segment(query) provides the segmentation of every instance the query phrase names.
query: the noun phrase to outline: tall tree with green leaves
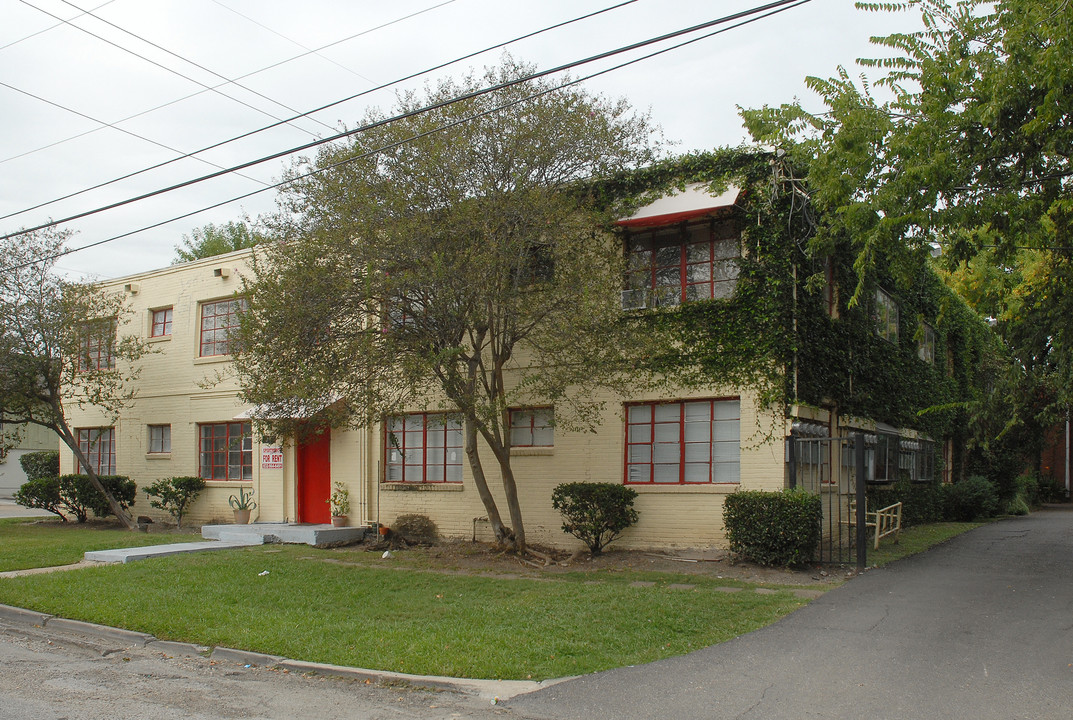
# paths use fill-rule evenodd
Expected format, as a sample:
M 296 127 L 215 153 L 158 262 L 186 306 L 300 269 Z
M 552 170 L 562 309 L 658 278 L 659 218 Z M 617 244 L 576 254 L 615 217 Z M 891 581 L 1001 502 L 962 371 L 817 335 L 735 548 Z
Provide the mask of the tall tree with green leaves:
M 189 236 L 184 234 L 182 244 L 175 246 L 176 255 L 171 264 L 177 264 L 216 256 L 239 250 L 253 247 L 265 240 L 264 235 L 253 229 L 245 222 L 230 221 L 219 225 L 210 223 L 200 228 L 194 228 Z
M 5 423 L 39 425 L 53 430 L 70 449 L 92 485 L 102 493 L 113 513 L 130 529 L 137 528 L 131 517 L 102 483 L 69 424 L 66 410 L 92 408 L 113 422 L 134 397 L 133 381 L 139 373 L 137 362 L 149 349 L 142 337 L 118 333 L 128 312 L 124 298 L 119 293 L 105 293 L 96 284 L 66 282 L 54 273 L 55 257 L 62 251 L 69 232 L 45 230 L 0 240 L 0 254 L 6 267 L 0 274 L 0 409 Z
M 630 359 L 642 356 L 650 336 L 625 330 L 619 302 L 624 268 L 621 244 L 605 230 L 615 211 L 591 195 L 591 181 L 648 163 L 658 154 L 659 137 L 646 116 L 634 113 L 623 101 L 608 101 L 573 85 L 557 91 L 548 79 L 509 84 L 530 74 L 531 68 L 509 60 L 501 67 L 401 96 L 392 112 L 407 117 L 357 135 L 350 144 L 328 148 L 293 168 L 277 222 L 280 236 L 292 241 L 265 246 L 256 255 L 236 363 L 246 401 L 257 404 L 264 419 L 283 433 L 300 433 L 304 418 L 319 409 L 318 419 L 334 426 L 367 425 L 414 408 L 446 409 L 461 421 L 469 467 L 497 540 L 522 552 L 526 545 L 524 522 L 511 462 L 509 407 L 554 404 L 557 426 L 591 428 L 598 417 L 597 389 L 621 387 L 638 373 Z M 497 499 L 486 477 L 478 436 L 494 456 L 504 493 Z M 488 85 L 499 90 L 451 103 Z M 385 121 L 386 113 L 372 111 L 363 124 Z M 505 502 L 510 523 L 504 521 L 498 503 Z
M 971 281 L 991 295 L 976 293 L 980 310 L 996 318 L 1015 362 L 1020 407 L 1044 420 L 1063 414 L 1073 401 L 1073 326 L 1066 311 L 1073 303 L 1073 285 L 1069 281 L 1073 259 L 1073 108 L 1073 7 L 1068 0 L 960 0 L 907 0 L 903 2 L 857 3 L 863 11 L 919 13 L 923 30 L 872 39 L 889 57 L 857 61 L 868 71 L 883 73 L 877 78 L 854 78 L 842 67 L 833 78 L 808 77 L 807 82 L 823 101 L 822 112 L 808 112 L 798 103 L 741 112 L 755 140 L 783 147 L 798 167 L 806 168 L 810 201 L 823 218 L 811 246 L 821 252 L 843 237 L 857 248 L 858 298 L 873 275 L 878 257 L 888 258 L 907 284 L 921 257 L 941 248 L 941 263 L 964 290 Z M 1045 403 L 1038 403 L 1040 388 L 1047 388 Z

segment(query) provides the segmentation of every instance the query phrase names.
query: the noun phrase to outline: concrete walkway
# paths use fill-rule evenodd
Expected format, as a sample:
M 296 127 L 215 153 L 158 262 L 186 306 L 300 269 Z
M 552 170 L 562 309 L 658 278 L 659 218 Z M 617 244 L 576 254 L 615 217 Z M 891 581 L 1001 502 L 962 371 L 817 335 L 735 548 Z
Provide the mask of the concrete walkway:
M 770 626 L 726 643 L 668 660 L 586 676 L 510 700 L 507 706 L 520 717 L 567 719 L 688 718 L 762 720 L 841 719 L 1044 720 L 1073 718 L 1073 507 L 1064 506 L 990 524 L 919 555 L 867 573 Z

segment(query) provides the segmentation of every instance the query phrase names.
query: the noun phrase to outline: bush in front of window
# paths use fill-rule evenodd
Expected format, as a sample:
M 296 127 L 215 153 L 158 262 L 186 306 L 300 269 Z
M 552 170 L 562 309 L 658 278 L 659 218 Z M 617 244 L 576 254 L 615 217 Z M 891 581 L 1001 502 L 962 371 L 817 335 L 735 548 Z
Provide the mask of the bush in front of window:
M 28 480 L 33 480 L 41 478 L 59 478 L 59 452 L 46 450 L 27 453 L 19 457 L 20 464 Z
M 202 478 L 194 476 L 180 476 L 160 480 L 148 486 L 144 490 L 149 498 L 154 497 L 158 499 L 150 499 L 151 506 L 168 512 L 176 521 L 177 527 L 181 528 L 182 519 L 189 505 L 193 503 L 205 486 L 205 482 Z
M 993 517 L 998 513 L 1000 506 L 998 490 L 996 484 L 982 476 L 972 476 L 946 486 L 945 511 L 946 519 L 959 522 L 969 522 L 977 519 Z
M 424 514 L 405 514 L 397 517 L 391 529 L 400 534 L 408 540 L 419 542 L 434 542 L 439 536 L 438 529 L 434 521 Z
M 70 474 L 59 477 L 59 492 L 65 509 L 76 517 L 77 522 L 85 523 L 91 510 L 96 517 L 107 517 L 113 513 L 103 494 L 93 487 L 87 475 L 79 474 Z M 128 509 L 134 502 L 137 490 L 136 483 L 125 476 L 113 475 L 99 475 L 98 479 L 111 494 L 123 510 Z
M 559 511 L 564 518 L 563 531 L 576 537 L 587 545 L 593 556 L 601 554 L 602 550 L 628 527 L 637 522 L 638 512 L 633 506 L 637 493 L 634 489 L 617 484 L 576 482 L 561 484 L 555 487 L 552 494 L 553 508 Z
M 730 550 L 742 558 L 758 564 L 789 567 L 807 563 L 813 559 L 821 538 L 822 508 L 820 497 L 801 489 L 792 489 L 779 492 L 749 491 L 739 490 L 726 498 L 724 506 L 724 521 Z

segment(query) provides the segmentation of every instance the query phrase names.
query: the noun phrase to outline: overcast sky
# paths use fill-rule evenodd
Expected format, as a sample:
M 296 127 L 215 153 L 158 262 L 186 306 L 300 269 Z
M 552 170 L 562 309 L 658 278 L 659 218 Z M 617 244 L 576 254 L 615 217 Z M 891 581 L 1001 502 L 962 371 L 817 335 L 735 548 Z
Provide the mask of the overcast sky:
M 344 123 L 353 127 L 368 106 L 390 107 L 395 90 L 381 90 L 305 118 L 76 197 L 25 212 L 20 211 L 157 164 L 535 30 L 616 4 L 613 0 L 304 0 L 0 0 L 0 216 L 0 232 L 9 232 L 96 208 L 331 135 Z M 680 151 L 738 145 L 746 140 L 735 106 L 776 105 L 798 97 L 815 109 L 818 100 L 803 86 L 806 75 L 831 76 L 840 63 L 856 75 L 855 59 L 884 54 L 868 42 L 869 36 L 914 29 L 913 16 L 858 12 L 850 0 L 815 0 L 782 13 L 587 81 L 589 91 L 627 98 L 636 108 L 648 109 Z M 510 46 L 512 55 L 544 69 L 761 5 L 737 0 L 640 0 L 621 8 Z M 168 265 L 174 248 L 193 228 L 271 211 L 276 193 L 270 190 L 63 258 L 57 265 L 69 275 L 108 279 Z M 70 244 L 76 248 L 200 210 L 273 184 L 290 160 L 286 158 L 63 225 L 77 232 Z M 497 63 L 499 50 L 438 72 L 427 79 Z M 582 76 L 622 61 L 622 56 L 573 71 Z M 420 88 L 426 79 L 415 79 L 399 88 Z

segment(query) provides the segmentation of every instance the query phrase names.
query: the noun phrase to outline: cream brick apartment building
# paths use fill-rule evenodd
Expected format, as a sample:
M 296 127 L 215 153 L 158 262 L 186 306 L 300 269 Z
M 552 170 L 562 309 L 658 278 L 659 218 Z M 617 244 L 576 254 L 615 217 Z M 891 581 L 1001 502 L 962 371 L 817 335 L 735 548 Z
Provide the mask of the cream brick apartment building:
M 445 414 L 423 411 L 387 419 L 375 427 L 332 430 L 305 442 L 263 436 L 251 419 L 256 410 L 240 400 L 238 381 L 232 372 L 227 335 L 242 309 L 241 278 L 249 272 L 251 251 L 245 250 L 105 282 L 104 291 L 126 293 L 132 313 L 123 332 L 141 333 L 158 351 L 143 359 L 137 399 L 112 426 L 89 410 L 69 417 L 98 471 L 127 475 L 143 486 L 166 476 L 201 475 L 208 485 L 188 516 L 193 524 L 230 520 L 229 496 L 251 489 L 258 504 L 253 519 L 262 522 L 326 523 L 330 488 L 337 482 L 350 489 L 352 525 L 377 522 L 390 526 L 399 515 L 418 512 L 432 518 L 446 537 L 490 539 L 482 505 L 465 462 L 460 427 Z M 722 515 L 724 497 L 739 489 L 778 490 L 788 486 L 785 438 L 805 427 L 813 434 L 836 436 L 850 427 L 875 431 L 877 422 L 844 417 L 827 401 L 760 407 L 755 391 L 714 382 L 710 387 L 627 397 L 608 396 L 595 432 L 568 432 L 550 422 L 554 407 L 518 407 L 511 412 L 511 450 L 529 542 L 573 546 L 577 543 L 560 530 L 561 519 L 551 506 L 551 490 L 561 482 L 622 482 L 637 490 L 640 519 L 618 542 L 625 547 L 704 547 L 725 545 Z M 624 251 L 637 254 L 623 294 L 623 308 L 673 307 L 686 302 L 718 302 L 734 294 L 743 242 L 739 191 L 733 187 L 719 195 L 693 186 L 685 192 L 654 202 L 624 222 Z M 485 468 L 498 502 L 503 498 L 493 467 Z M 74 472 L 73 454 L 61 451 L 62 472 Z M 915 356 L 918 351 L 902 332 L 903 353 Z M 134 511 L 152 515 L 143 494 Z M 919 363 L 934 363 L 935 347 L 927 359 L 921 353 Z M 828 314 L 838 323 L 836 298 Z M 887 327 L 892 321 L 888 311 L 878 316 Z M 899 318 L 893 316 L 896 343 Z

